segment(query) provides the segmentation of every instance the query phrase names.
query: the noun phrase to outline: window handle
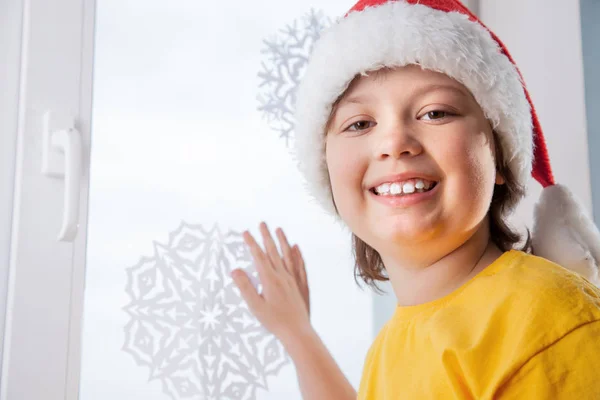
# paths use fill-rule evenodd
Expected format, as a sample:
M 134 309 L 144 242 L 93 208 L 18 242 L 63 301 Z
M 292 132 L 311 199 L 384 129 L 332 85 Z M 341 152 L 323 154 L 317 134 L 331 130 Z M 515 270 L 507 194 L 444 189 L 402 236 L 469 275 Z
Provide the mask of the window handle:
M 64 189 L 63 214 L 62 223 L 58 237 L 58 241 L 71 242 L 75 239 L 78 227 L 81 180 L 82 174 L 82 144 L 80 132 L 75 127 L 74 118 L 47 111 L 44 115 L 43 128 L 42 173 L 47 176 L 54 178 L 61 178 L 65 180 Z

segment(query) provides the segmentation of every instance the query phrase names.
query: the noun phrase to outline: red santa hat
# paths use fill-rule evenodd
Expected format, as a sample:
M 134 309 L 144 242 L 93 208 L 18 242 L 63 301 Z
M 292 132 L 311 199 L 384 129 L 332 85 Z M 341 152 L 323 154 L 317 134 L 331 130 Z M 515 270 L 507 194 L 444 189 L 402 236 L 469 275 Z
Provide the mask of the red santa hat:
M 309 191 L 327 211 L 336 216 L 325 158 L 325 126 L 334 102 L 346 89 L 355 76 L 386 67 L 398 67 L 418 63 L 422 68 L 443 73 L 461 83 L 470 90 L 498 135 L 506 163 L 518 182 L 525 188 L 530 174 L 545 188 L 536 207 L 532 237 L 534 253 L 580 273 L 591 281 L 598 283 L 598 266 L 600 262 L 600 234 L 591 219 L 565 186 L 555 184 L 543 134 L 536 112 L 518 69 L 503 43 L 473 14 L 457 0 L 360 0 L 342 19 L 323 32 L 315 45 L 304 76 L 298 88 L 296 103 L 295 144 L 299 167 L 305 178 Z

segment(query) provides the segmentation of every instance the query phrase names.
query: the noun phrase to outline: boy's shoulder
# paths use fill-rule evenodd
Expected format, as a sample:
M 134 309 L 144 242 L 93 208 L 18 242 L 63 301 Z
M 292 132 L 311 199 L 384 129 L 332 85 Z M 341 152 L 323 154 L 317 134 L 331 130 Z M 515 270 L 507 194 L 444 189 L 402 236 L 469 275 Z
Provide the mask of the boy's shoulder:
M 507 374 L 516 371 L 538 355 L 550 349 L 565 349 L 589 348 L 591 342 L 597 341 L 598 327 L 600 323 L 600 289 L 580 275 L 546 259 L 522 252 L 513 250 L 503 255 L 500 259 L 503 265 L 492 265 L 493 271 L 483 278 L 479 290 L 481 304 L 472 308 L 480 313 L 481 319 L 474 323 L 466 334 L 474 338 L 468 346 L 498 355 L 498 368 L 504 368 Z M 477 328 L 482 335 L 478 336 L 470 333 Z M 489 300 L 483 301 L 485 294 Z M 555 362 L 563 362 L 557 358 Z
M 506 253 L 499 259 L 500 265 L 494 267 L 494 271 L 490 271 L 489 278 L 502 286 L 509 296 L 517 296 L 523 300 L 529 300 L 531 305 L 546 308 L 577 310 L 577 305 L 588 304 L 600 313 L 600 289 L 582 276 L 555 263 L 544 258 L 516 250 L 512 250 Z
M 481 279 L 479 291 L 495 296 L 497 300 L 489 310 L 487 317 L 491 320 L 502 320 L 513 334 L 524 338 L 535 337 L 537 341 L 555 341 L 577 328 L 596 321 L 600 321 L 600 289 L 580 275 L 546 259 L 519 251 L 513 250 L 500 257 L 501 265 L 492 266 L 493 270 Z

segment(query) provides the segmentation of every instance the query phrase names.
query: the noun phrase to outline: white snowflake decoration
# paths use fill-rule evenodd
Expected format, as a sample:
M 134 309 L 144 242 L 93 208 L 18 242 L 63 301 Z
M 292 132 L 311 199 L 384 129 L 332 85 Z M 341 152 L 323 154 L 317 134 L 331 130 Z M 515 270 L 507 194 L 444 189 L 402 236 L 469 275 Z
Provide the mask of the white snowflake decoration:
M 325 17 L 323 13 L 312 10 L 299 21 L 295 20 L 280 31 L 280 35 L 264 40 L 265 48 L 262 53 L 268 55 L 268 62 L 261 63 L 262 69 L 258 75 L 261 80 L 260 87 L 263 91 L 258 97 L 259 105 L 258 109 L 268 121 L 272 129 L 279 133 L 280 137 L 285 139 L 287 146 L 294 128 L 293 113 L 295 103 L 296 91 L 307 64 L 314 45 L 323 30 L 332 23 L 330 18 Z
M 208 231 L 199 225 L 190 225 L 184 222 L 177 230 L 171 233 L 168 244 L 154 243 L 155 257 L 143 258 L 134 266 L 127 269 L 128 280 L 126 290 L 132 300 L 124 308 L 131 318 L 125 328 L 124 351 L 132 355 L 137 363 L 150 368 L 149 380 L 161 380 L 165 393 L 175 400 L 192 398 L 200 400 L 225 399 L 251 400 L 256 398 L 257 388 L 267 389 L 267 377 L 276 375 L 283 365 L 289 364 L 289 357 L 278 340 L 263 328 L 247 308 L 229 274 L 234 268 L 244 268 L 256 282 L 257 277 L 251 261 L 251 256 L 240 234 L 232 231 L 223 234 L 217 226 Z

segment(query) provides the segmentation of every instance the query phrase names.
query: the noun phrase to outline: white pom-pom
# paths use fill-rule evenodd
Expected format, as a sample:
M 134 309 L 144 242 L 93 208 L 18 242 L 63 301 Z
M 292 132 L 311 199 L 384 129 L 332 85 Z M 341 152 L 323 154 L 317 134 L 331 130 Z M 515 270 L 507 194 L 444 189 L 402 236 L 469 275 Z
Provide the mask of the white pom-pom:
M 578 273 L 596 285 L 600 286 L 599 274 L 600 254 L 600 232 L 584 208 L 577 200 L 567 187 L 557 184 L 544 189 L 536 206 L 534 224 L 532 235 L 532 243 L 534 253 Z

